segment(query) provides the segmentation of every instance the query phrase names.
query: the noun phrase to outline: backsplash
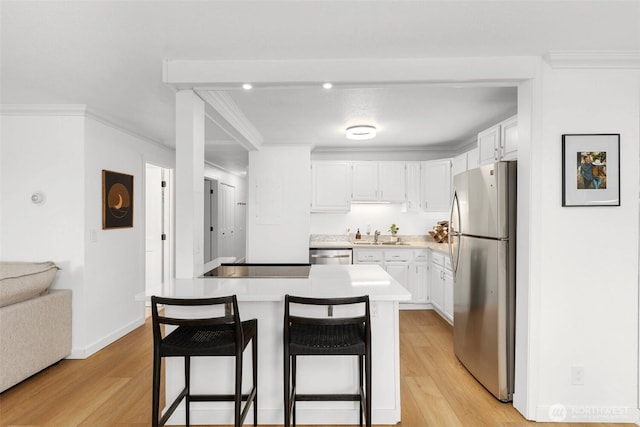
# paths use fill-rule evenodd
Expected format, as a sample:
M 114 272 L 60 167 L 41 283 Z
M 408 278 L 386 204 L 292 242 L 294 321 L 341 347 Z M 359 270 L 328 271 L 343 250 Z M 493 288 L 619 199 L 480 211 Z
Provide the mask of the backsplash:
M 346 237 L 348 233 L 355 234 L 359 227 L 363 239 L 369 230 L 371 237 L 378 229 L 383 235 L 390 234 L 389 227 L 393 222 L 399 227 L 398 236 L 415 235 L 419 236 L 427 234 L 438 221 L 449 219 L 449 212 L 401 212 L 399 204 L 353 204 L 350 212 L 342 213 L 311 213 L 310 218 L 310 233 L 316 235 L 342 235 Z

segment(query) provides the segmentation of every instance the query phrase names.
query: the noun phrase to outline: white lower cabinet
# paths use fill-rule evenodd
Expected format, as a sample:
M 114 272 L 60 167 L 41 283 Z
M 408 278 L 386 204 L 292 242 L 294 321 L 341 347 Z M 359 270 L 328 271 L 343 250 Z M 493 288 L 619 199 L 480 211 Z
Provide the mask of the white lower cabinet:
M 410 303 L 420 303 L 424 304 L 428 302 L 428 250 L 424 249 L 412 249 L 354 248 L 354 264 L 377 264 L 384 268 L 390 275 L 410 292 L 412 296 Z
M 430 276 L 430 292 L 431 302 L 435 310 L 446 320 L 452 324 L 453 322 L 453 275 L 449 259 L 445 254 L 437 251 L 431 251 Z

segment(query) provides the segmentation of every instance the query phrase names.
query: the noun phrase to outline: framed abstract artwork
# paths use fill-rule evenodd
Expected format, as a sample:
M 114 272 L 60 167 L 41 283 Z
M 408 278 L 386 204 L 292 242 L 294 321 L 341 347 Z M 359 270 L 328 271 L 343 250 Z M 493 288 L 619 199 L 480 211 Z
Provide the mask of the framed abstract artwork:
M 134 176 L 107 170 L 102 170 L 102 207 L 103 229 L 126 228 L 133 227 L 133 190 Z
M 562 206 L 620 206 L 620 134 L 563 134 L 562 139 L 563 179 L 562 198 Z

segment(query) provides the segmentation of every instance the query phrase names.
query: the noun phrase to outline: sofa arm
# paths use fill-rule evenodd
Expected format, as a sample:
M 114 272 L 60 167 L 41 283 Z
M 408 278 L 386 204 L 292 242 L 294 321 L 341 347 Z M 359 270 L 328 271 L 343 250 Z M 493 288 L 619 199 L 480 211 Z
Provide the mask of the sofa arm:
M 72 311 L 71 290 L 60 289 L 50 290 L 44 295 L 14 304 L 0 308 L 0 392 L 1 392 L 45 368 L 70 355 L 72 342 L 72 325 L 71 321 Z

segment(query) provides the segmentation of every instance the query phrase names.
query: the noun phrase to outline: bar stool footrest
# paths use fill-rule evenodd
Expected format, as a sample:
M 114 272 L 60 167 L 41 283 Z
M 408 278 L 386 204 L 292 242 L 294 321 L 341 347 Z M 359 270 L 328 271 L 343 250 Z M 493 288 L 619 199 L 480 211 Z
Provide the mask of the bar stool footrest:
M 298 394 L 293 397 L 297 401 L 361 401 L 361 394 Z

